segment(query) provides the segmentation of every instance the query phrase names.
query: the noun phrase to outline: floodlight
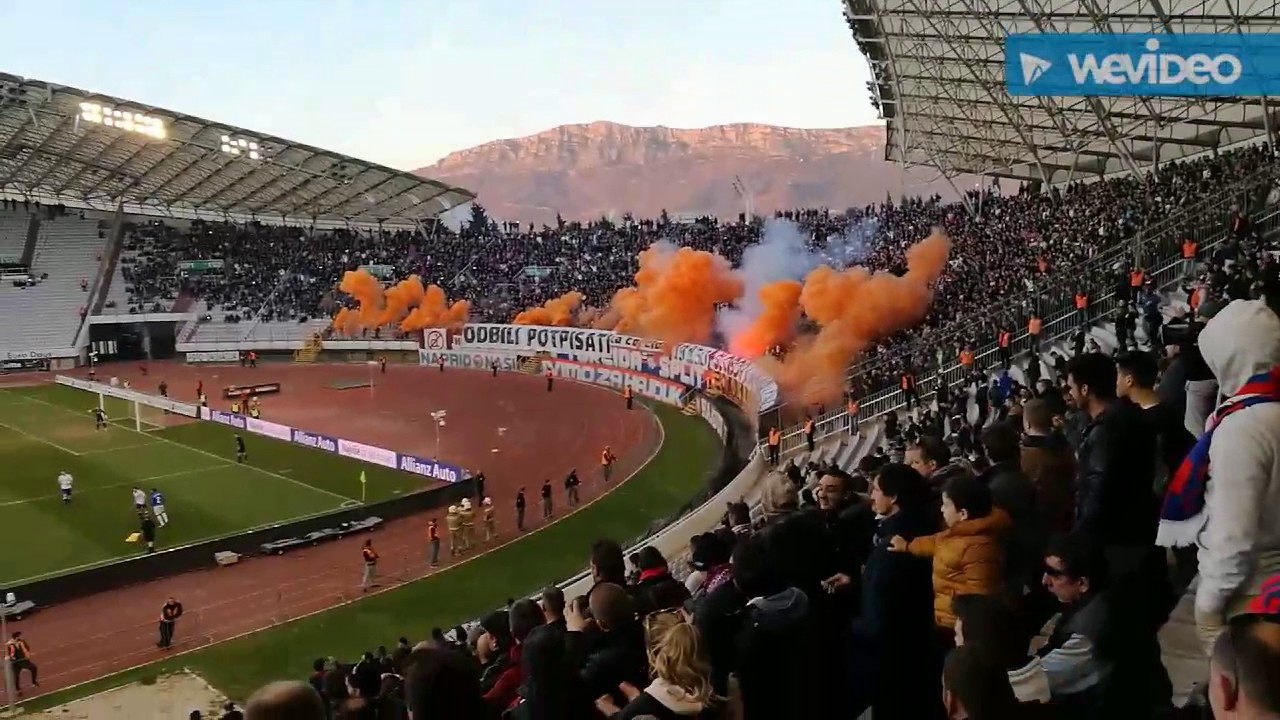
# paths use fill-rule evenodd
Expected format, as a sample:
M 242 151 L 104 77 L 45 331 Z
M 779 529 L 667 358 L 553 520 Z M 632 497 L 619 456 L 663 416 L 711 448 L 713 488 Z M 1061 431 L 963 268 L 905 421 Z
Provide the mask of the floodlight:
M 144 135 L 157 139 L 165 139 L 167 134 L 163 121 L 159 118 L 153 117 L 140 112 L 116 109 L 92 102 L 81 102 L 79 119 L 89 122 Z
M 261 160 L 263 156 L 256 141 L 246 138 L 223 135 L 221 138 L 220 149 L 223 153 L 235 156 L 247 156 L 248 159 L 255 160 Z

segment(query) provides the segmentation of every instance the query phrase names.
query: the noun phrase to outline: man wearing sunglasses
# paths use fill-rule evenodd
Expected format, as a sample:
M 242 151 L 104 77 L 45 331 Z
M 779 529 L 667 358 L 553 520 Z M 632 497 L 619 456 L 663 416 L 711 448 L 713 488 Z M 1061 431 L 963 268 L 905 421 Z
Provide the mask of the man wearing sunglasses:
M 1106 716 L 1123 708 L 1126 716 L 1137 718 L 1159 717 L 1171 707 L 1172 687 L 1161 660 L 1156 634 L 1158 626 L 1142 619 L 1142 614 L 1133 612 L 1135 598 L 1140 605 L 1143 595 L 1113 583 L 1103 548 L 1077 532 L 1054 540 L 1046 552 L 1042 583 L 1062 604 L 1062 614 L 1046 643 L 1028 665 L 1008 673 L 1017 698 L 1023 701 L 1051 701 L 1057 706 L 1083 715 L 1100 712 Z

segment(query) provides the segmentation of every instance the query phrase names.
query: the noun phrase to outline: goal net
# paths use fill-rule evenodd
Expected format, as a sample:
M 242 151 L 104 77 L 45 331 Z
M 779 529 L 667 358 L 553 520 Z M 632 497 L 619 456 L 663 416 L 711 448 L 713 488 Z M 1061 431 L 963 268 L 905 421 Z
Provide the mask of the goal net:
M 108 422 L 140 432 L 154 431 L 172 425 L 176 421 L 199 417 L 199 410 L 197 406 L 110 385 L 57 375 L 56 383 L 95 394 L 95 406 L 106 414 Z

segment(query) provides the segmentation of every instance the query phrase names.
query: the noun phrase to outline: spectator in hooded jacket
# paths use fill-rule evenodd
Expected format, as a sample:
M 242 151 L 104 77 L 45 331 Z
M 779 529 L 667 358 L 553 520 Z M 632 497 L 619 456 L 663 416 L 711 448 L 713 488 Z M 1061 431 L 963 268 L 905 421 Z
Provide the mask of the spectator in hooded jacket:
M 893 536 L 890 541 L 890 549 L 897 552 L 908 552 L 914 556 L 932 559 L 935 621 L 939 628 L 949 632 L 954 627 L 955 619 L 951 606 L 952 597 L 962 594 L 995 594 L 1003 591 L 1001 535 L 1010 528 L 1010 520 L 1004 510 L 993 506 L 989 488 L 976 478 L 961 476 L 950 479 L 942 489 L 942 515 L 947 528 L 939 533 L 921 536 L 909 541 L 903 536 Z
M 882 466 L 871 482 L 870 506 L 879 519 L 871 552 L 862 570 L 860 612 L 853 624 L 851 643 L 854 716 L 871 707 L 874 717 L 929 717 L 929 710 L 936 710 L 938 668 L 936 654 L 931 653 L 934 632 L 933 591 L 930 564 L 926 559 L 889 550 L 889 540 L 897 535 L 909 541 L 937 530 L 932 496 L 923 478 L 912 468 L 901 463 Z
M 771 528 L 741 541 L 735 548 L 733 556 L 733 584 L 746 599 L 732 651 L 732 674 L 736 682 L 730 682 L 730 698 L 741 706 L 740 720 L 774 720 L 785 717 L 827 718 L 828 693 L 814 692 L 814 678 L 819 677 L 818 651 L 826 629 L 814 624 L 806 594 L 787 581 L 782 569 L 789 555 L 770 546 Z
M 1234 301 L 1217 314 L 1200 334 L 1200 349 L 1226 397 L 1213 412 L 1203 434 L 1170 485 L 1161 513 L 1160 540 L 1164 546 L 1185 546 L 1198 541 L 1200 581 L 1195 597 L 1196 624 L 1207 653 L 1227 621 L 1259 593 L 1264 578 L 1280 571 L 1280 319 L 1264 301 Z
M 679 608 L 691 597 L 685 586 L 672 576 L 665 557 L 655 547 L 647 546 L 638 551 L 637 563 L 639 574 L 636 582 L 630 589 L 636 604 L 637 615 L 643 617 L 657 611 Z

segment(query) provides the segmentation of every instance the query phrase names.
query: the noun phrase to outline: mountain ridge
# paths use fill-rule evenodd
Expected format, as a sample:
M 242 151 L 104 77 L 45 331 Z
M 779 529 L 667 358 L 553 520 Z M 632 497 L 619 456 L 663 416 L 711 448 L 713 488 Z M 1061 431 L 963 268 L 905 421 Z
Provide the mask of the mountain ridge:
M 558 126 L 530 136 L 497 140 L 454 152 L 414 173 L 469 188 L 495 219 L 551 224 L 557 213 L 566 220 L 583 220 L 629 212 L 639 217 L 652 217 L 665 210 L 673 214 L 709 214 L 724 218 L 735 217 L 746 209 L 748 195 L 755 214 L 797 207 L 828 207 L 835 210 L 878 202 L 889 196 L 938 193 L 954 197 L 953 189 L 926 170 L 907 170 L 883 160 L 884 126 L 878 125 L 815 129 L 795 128 L 744 122 L 698 128 L 638 127 L 607 121 Z

